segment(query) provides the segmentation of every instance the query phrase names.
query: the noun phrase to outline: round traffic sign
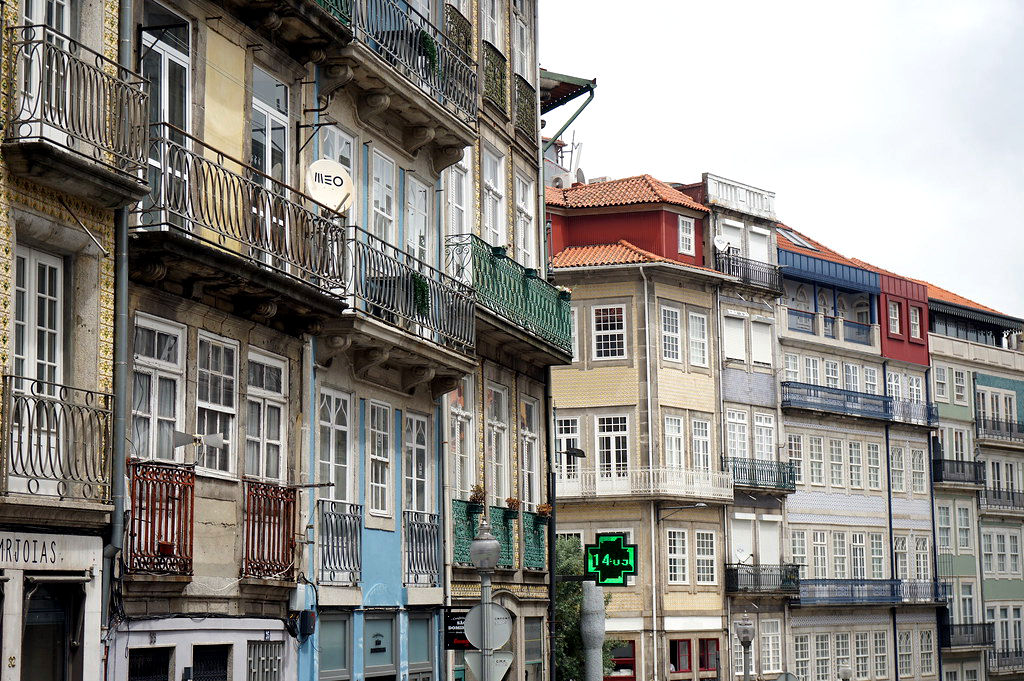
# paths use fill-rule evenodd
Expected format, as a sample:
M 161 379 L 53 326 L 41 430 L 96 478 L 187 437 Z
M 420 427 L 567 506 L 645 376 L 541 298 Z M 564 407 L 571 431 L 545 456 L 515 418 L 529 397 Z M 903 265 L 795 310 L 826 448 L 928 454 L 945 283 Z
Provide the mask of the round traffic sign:
M 479 604 L 470 609 L 466 616 L 464 625 L 466 637 L 477 649 L 497 649 L 504 645 L 511 637 L 513 626 L 512 615 L 502 606 L 495 603 L 489 604 Z M 486 616 L 489 622 L 488 637 L 489 641 L 484 641 L 483 632 L 483 621 Z M 485 612 L 488 607 L 490 612 Z

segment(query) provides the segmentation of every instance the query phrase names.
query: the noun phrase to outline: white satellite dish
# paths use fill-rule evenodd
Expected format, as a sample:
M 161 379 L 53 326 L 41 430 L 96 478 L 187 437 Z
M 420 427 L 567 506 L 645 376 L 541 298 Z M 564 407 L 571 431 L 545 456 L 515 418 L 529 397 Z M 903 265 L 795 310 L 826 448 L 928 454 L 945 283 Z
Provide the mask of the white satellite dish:
M 351 206 L 354 198 L 354 184 L 348 171 L 338 162 L 328 159 L 320 159 L 311 164 L 307 170 L 306 177 L 306 189 L 310 196 L 318 202 L 337 212 L 344 212 Z
M 729 239 L 723 235 L 716 235 L 713 240 L 713 244 L 716 250 L 721 251 L 727 250 L 730 246 Z

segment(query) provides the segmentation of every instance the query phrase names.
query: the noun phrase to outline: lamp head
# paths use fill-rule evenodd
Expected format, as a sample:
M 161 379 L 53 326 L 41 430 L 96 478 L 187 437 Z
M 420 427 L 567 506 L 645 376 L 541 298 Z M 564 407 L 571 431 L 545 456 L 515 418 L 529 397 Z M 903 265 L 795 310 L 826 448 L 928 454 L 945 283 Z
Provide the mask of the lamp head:
M 850 666 L 845 665 L 840 667 L 838 671 L 839 676 L 842 681 L 849 681 L 852 677 L 853 672 Z
M 478 570 L 485 571 L 493 570 L 496 566 L 500 556 L 501 546 L 497 539 L 491 534 L 489 521 L 485 518 L 481 520 L 477 535 L 471 543 L 470 550 L 470 557 L 472 562 Z
M 748 647 L 753 639 L 755 633 L 754 626 L 748 615 L 744 613 L 739 620 L 734 623 L 734 631 L 736 635 L 743 647 Z

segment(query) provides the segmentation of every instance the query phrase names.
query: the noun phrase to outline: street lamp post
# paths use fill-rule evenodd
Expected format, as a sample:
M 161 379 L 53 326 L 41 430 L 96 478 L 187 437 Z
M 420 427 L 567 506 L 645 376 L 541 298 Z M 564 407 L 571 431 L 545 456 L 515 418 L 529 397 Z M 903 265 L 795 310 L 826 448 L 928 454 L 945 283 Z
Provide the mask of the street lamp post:
M 492 596 L 491 591 L 491 574 L 496 566 L 500 555 L 500 544 L 490 531 L 490 525 L 486 517 L 481 520 L 477 535 L 472 542 L 470 548 L 470 558 L 481 577 L 481 603 L 482 607 L 481 630 L 484 646 L 481 650 L 481 665 L 482 681 L 491 681 L 491 659 L 493 651 L 490 647 L 490 628 Z
M 744 681 L 750 681 L 749 677 L 750 661 L 750 648 L 755 632 L 753 624 L 748 616 L 745 612 L 741 618 L 735 623 L 734 628 L 735 633 L 740 642 L 743 649 L 743 675 Z
M 557 588 L 556 542 L 557 536 L 556 523 L 557 507 L 556 484 L 557 476 L 555 468 L 549 454 L 548 461 L 548 503 L 552 508 L 548 524 L 547 533 L 549 577 L 549 594 L 548 615 L 549 637 L 549 677 L 550 681 L 556 681 L 557 672 L 556 668 L 555 641 L 556 624 L 555 617 L 555 605 Z M 567 467 L 569 460 L 585 458 L 587 453 L 581 449 L 571 447 L 555 453 L 561 457 L 562 466 Z

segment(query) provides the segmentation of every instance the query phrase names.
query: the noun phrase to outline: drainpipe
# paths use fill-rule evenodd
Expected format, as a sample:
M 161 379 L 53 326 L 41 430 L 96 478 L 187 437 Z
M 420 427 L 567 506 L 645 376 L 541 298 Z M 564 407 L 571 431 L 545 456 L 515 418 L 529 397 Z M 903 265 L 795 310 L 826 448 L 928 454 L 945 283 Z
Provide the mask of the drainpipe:
M 556 624 L 555 612 L 557 571 L 556 558 L 556 518 L 557 512 L 555 474 L 553 467 L 553 452 L 556 446 L 554 434 L 555 420 L 551 390 L 552 378 L 551 366 L 546 367 L 546 380 L 544 390 L 545 412 L 548 416 L 547 422 L 545 462 L 547 477 L 547 502 L 552 508 L 547 528 L 548 589 L 549 669 L 549 681 L 556 681 L 556 654 L 555 650 Z
M 111 583 L 115 562 L 123 547 L 124 531 L 126 448 L 127 429 L 126 422 L 127 405 L 129 329 L 128 316 L 128 211 L 119 207 L 114 214 L 115 239 L 114 322 L 114 351 L 113 382 L 114 405 L 112 428 L 111 489 L 113 505 L 110 540 L 103 552 L 104 561 L 102 578 L 101 607 L 103 621 L 109 624 L 110 614 Z M 120 0 L 118 12 L 118 64 L 126 69 L 132 69 L 132 34 L 133 0 Z
M 932 548 L 934 571 L 933 576 L 934 592 L 938 595 L 941 582 L 939 572 L 935 502 L 934 475 L 933 473 L 929 482 L 930 511 L 932 528 Z M 931 392 L 930 379 L 931 371 L 930 366 L 925 372 L 924 380 L 926 404 L 925 408 L 927 417 L 927 409 L 931 402 Z M 929 469 L 934 465 L 933 437 L 930 430 L 927 439 L 928 449 Z M 937 645 L 935 647 L 938 664 L 938 679 L 944 678 L 942 661 L 941 646 Z M 938 616 L 938 609 L 936 609 L 936 632 L 935 636 L 937 644 L 940 636 Z M 951 524 L 955 524 L 955 514 L 951 512 Z
M 890 577 L 894 585 L 897 579 L 897 575 L 894 546 L 892 486 L 892 469 L 890 431 L 891 425 L 886 422 L 885 429 L 886 459 L 887 469 L 886 473 L 887 487 L 888 530 L 890 539 Z M 896 654 L 893 658 L 896 662 L 893 668 L 895 680 L 899 681 L 898 648 L 898 633 L 896 615 L 897 608 L 893 605 L 890 609 L 891 626 L 893 634 L 893 650 Z M 883 361 L 882 366 L 882 380 L 883 394 L 887 394 L 887 382 L 888 361 Z
M 646 274 L 645 267 L 640 266 L 639 271 L 643 281 L 645 362 L 646 406 L 647 417 L 648 463 L 653 473 L 655 462 L 655 454 L 653 438 L 653 416 L 651 380 L 651 358 L 652 346 L 650 342 L 651 338 L 648 280 Z M 659 676 L 658 657 L 658 611 L 657 564 L 656 546 L 658 537 L 653 517 L 657 513 L 656 504 L 652 501 L 650 522 L 651 528 L 651 584 L 652 606 L 652 647 L 653 681 L 658 681 Z

